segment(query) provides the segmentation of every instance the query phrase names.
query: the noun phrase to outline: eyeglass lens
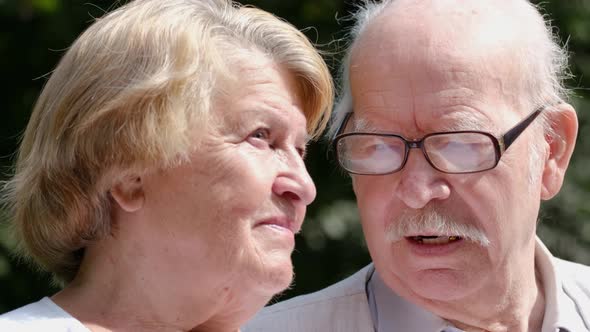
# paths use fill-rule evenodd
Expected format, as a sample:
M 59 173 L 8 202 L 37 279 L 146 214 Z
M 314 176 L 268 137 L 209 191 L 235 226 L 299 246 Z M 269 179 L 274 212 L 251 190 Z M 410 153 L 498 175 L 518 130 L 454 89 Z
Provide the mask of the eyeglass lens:
M 473 133 L 443 133 L 431 135 L 424 138 L 422 149 L 432 166 L 444 172 L 451 173 L 460 173 L 473 172 L 493 168 L 497 162 L 496 149 L 491 137 L 481 133 Z M 400 170 L 404 165 L 406 158 L 408 146 L 402 138 L 397 136 L 373 134 L 355 134 L 341 137 L 337 143 L 338 157 L 342 165 L 347 171 L 360 174 L 381 174 L 390 173 Z

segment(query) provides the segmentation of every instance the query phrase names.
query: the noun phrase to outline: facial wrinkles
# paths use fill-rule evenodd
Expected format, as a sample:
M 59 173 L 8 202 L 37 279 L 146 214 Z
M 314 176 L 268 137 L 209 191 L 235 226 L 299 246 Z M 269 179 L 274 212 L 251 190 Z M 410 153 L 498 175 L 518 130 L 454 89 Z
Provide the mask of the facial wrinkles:
M 353 114 L 350 119 L 346 129 L 344 132 L 346 133 L 351 132 L 377 132 L 379 131 L 376 126 L 373 125 L 369 120 L 364 117 L 358 116 L 355 114 Z
M 234 99 L 233 108 L 228 114 L 224 114 L 225 125 L 220 126 L 225 140 L 224 145 L 229 148 L 228 153 L 245 153 L 245 159 L 264 164 L 265 173 L 275 171 L 285 176 L 292 177 L 291 181 L 299 181 L 297 173 L 306 172 L 302 154 L 299 149 L 305 151 L 305 146 L 309 138 L 306 128 L 306 118 L 297 106 L 299 102 L 296 97 L 282 96 L 279 92 L 273 93 L 278 87 L 276 82 L 265 80 L 262 87 L 259 83 L 254 87 L 250 87 L 251 91 L 262 90 L 256 95 L 253 91 L 242 98 Z M 249 142 L 251 134 L 260 129 L 268 130 L 268 138 L 255 139 L 266 142 L 257 142 L 255 147 Z M 290 204 L 283 200 L 275 199 L 276 204 L 284 205 L 281 210 L 291 210 Z M 286 170 L 290 170 L 286 173 L 282 173 Z
M 301 107 L 294 102 L 280 95 L 277 90 L 276 84 L 269 82 L 267 86 L 259 85 L 246 96 L 236 96 L 234 109 L 224 116 L 230 116 L 238 118 L 232 122 L 233 124 L 242 125 L 252 120 L 252 118 L 264 118 L 272 120 L 272 122 L 288 128 L 291 120 L 289 114 L 291 112 L 297 112 L 301 113 Z M 301 125 L 305 131 L 305 120 Z
M 477 130 L 484 131 L 496 136 L 498 131 L 496 127 L 490 122 L 491 120 L 480 112 L 472 111 L 459 111 L 450 109 L 448 110 L 441 110 L 441 115 L 437 116 L 437 120 L 434 126 L 427 126 L 429 127 L 425 134 L 436 132 L 464 131 Z M 380 121 L 380 115 L 374 112 L 370 112 L 357 116 L 355 113 L 350 119 L 345 132 L 365 132 L 402 134 L 402 137 L 407 130 L 407 128 L 399 123 L 387 121 Z M 414 137 L 414 139 L 419 139 L 422 137 Z
M 489 113 L 491 105 L 496 105 L 499 98 L 495 98 L 494 88 L 482 74 L 478 66 L 469 60 L 461 59 L 450 59 L 448 64 L 418 63 L 414 65 L 418 74 L 414 75 L 413 85 L 414 95 L 414 102 L 416 110 L 415 119 L 417 124 L 439 122 L 443 118 L 448 118 L 454 120 L 447 123 L 454 122 L 457 127 L 462 127 L 467 130 L 482 130 L 490 125 L 481 126 L 487 123 L 493 123 Z M 424 62 L 431 61 L 424 58 Z
M 306 119 L 302 111 L 301 98 L 296 94 L 295 83 L 291 81 L 292 77 L 287 77 L 288 83 L 278 82 L 272 75 L 276 76 L 281 75 L 281 70 L 266 67 L 261 72 L 260 68 L 252 69 L 242 69 L 243 75 L 250 75 L 249 84 L 245 87 L 234 84 L 231 89 L 236 91 L 231 95 L 227 93 L 219 98 L 223 105 L 219 113 L 220 121 L 220 130 L 224 135 L 235 136 L 234 139 L 242 139 L 251 131 L 258 129 L 256 126 L 269 130 L 273 139 L 277 136 L 293 138 L 291 143 L 303 149 L 309 139 L 306 124 Z M 286 95 L 284 91 L 291 91 L 292 93 Z
M 464 106 L 462 107 L 457 107 L 461 110 L 454 110 L 452 109 L 447 111 L 438 118 L 438 121 L 441 131 L 472 131 L 474 130 L 487 132 L 497 137 L 497 127 L 493 124 L 494 119 L 490 117 L 482 110 L 477 110 Z
M 496 101 L 495 93 L 492 97 L 489 92 L 494 89 L 484 82 L 477 68 L 473 68 L 471 63 L 455 59 L 447 64 L 429 63 L 428 59 L 418 59 L 422 55 L 417 55 L 409 63 L 401 62 L 397 54 L 384 56 L 382 61 L 372 57 L 370 53 L 359 51 L 357 67 L 365 69 L 352 72 L 352 80 L 355 103 L 355 112 L 361 118 L 378 118 L 379 126 L 371 125 L 372 129 L 378 128 L 383 132 L 384 123 L 395 125 L 397 133 L 402 129 L 409 131 L 413 128 L 424 133 L 432 132 L 432 123 L 441 124 L 437 119 L 444 117 L 457 118 L 453 125 L 450 120 L 443 123 L 451 130 L 481 130 L 491 127 L 487 124 L 495 122 L 487 114 L 491 100 Z M 388 61 L 390 65 L 396 63 L 397 70 L 385 70 L 374 64 Z M 368 127 L 361 122 L 359 128 Z
M 262 105 L 266 108 L 283 112 L 294 110 L 301 112 L 304 108 L 301 88 L 294 76 L 287 70 L 279 65 L 262 53 L 257 51 L 238 53 L 234 58 L 229 62 L 236 67 L 237 74 L 225 80 L 219 84 L 220 88 L 220 93 L 228 100 L 235 104 L 244 104 L 251 100 Z M 247 84 L 244 84 L 244 77 L 246 77 Z

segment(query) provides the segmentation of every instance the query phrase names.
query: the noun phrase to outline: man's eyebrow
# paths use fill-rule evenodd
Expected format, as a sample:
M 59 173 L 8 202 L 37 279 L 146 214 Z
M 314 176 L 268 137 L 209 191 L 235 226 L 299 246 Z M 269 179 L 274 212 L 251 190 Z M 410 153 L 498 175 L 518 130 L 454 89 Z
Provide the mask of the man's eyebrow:
M 476 116 L 468 115 L 454 120 L 444 120 L 440 122 L 440 127 L 439 131 L 485 131 L 494 132 L 497 128 L 492 124 L 488 121 Z
M 358 132 L 377 132 L 378 130 L 376 126 L 370 121 L 364 118 L 358 117 L 357 117 L 353 115 L 351 120 L 352 124 L 349 131 Z
M 491 124 L 489 120 L 479 117 L 471 115 L 465 115 L 454 119 L 445 119 L 440 121 L 436 129 L 436 132 L 459 131 L 485 131 L 494 134 L 499 128 Z M 365 118 L 352 116 L 351 123 L 348 127 L 347 132 L 389 132 L 393 131 L 384 128 L 380 128 L 373 122 Z

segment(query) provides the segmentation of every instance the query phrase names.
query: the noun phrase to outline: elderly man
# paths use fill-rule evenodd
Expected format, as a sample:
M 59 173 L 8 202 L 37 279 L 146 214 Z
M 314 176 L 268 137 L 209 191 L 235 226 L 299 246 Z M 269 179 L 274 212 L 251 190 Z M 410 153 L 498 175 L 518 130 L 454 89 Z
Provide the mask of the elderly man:
M 351 175 L 364 231 L 373 263 L 344 281 L 316 293 L 300 297 L 266 308 L 245 330 L 250 331 L 392 331 L 414 332 L 469 331 L 566 331 L 573 332 L 590 331 L 590 271 L 588 267 L 554 258 L 535 234 L 540 202 L 552 198 L 560 189 L 574 146 L 578 127 L 575 110 L 567 102 L 561 81 L 566 70 L 567 58 L 536 8 L 525 0 L 396 0 L 368 4 L 358 12 L 352 43 L 343 67 L 344 89 L 332 128 L 333 142 L 339 164 Z

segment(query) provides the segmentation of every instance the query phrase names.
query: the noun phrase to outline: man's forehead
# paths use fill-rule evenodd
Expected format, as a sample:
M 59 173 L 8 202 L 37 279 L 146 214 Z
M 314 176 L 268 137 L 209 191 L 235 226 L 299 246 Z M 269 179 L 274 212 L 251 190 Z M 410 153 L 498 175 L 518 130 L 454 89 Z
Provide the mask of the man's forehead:
M 495 122 L 494 114 L 501 108 L 505 109 L 507 104 L 514 105 L 513 100 L 519 97 L 514 89 L 504 83 L 502 78 L 492 73 L 486 75 L 476 66 L 429 66 L 418 64 L 401 65 L 397 68 L 385 66 L 383 70 L 380 65 L 373 63 L 358 67 L 351 71 L 351 89 L 353 100 L 353 107 L 358 115 L 362 115 L 368 122 L 396 124 L 403 124 L 406 128 L 414 123 L 417 128 L 432 127 L 430 122 L 437 122 L 437 130 L 449 131 L 456 130 L 482 130 L 492 128 L 489 124 Z
M 370 52 L 376 56 L 389 56 L 393 53 L 397 53 L 399 57 L 407 56 L 410 60 L 415 52 L 428 52 L 427 58 L 444 58 L 446 54 L 464 55 L 468 57 L 489 55 L 493 58 L 504 51 L 514 49 L 506 45 L 517 45 L 527 38 L 522 20 L 526 18 L 522 4 L 522 0 L 485 0 L 471 1 L 449 0 L 397 0 L 392 2 L 375 17 L 371 19 L 361 31 L 353 47 L 353 57 L 358 50 L 371 48 Z
M 470 4 L 456 9 L 447 6 L 456 2 L 451 0 L 433 1 L 411 1 L 397 0 L 367 26 L 353 46 L 349 70 L 351 91 L 356 108 L 371 109 L 415 109 L 418 124 L 421 111 L 432 117 L 440 116 L 434 112 L 448 108 L 465 106 L 481 110 L 494 108 L 498 105 L 520 105 L 523 97 L 520 75 L 519 63 L 514 54 L 517 50 L 514 33 L 509 31 L 510 25 L 505 23 L 499 15 L 504 10 L 486 10 L 495 3 L 506 4 L 504 0 L 496 2 L 482 0 L 480 4 Z M 477 116 L 467 116 L 463 121 L 453 121 L 457 130 L 474 130 L 494 122 L 488 120 L 479 121 Z
M 399 100 L 408 97 L 417 98 L 416 94 L 436 93 L 447 99 L 479 97 L 475 96 L 482 93 L 493 94 L 515 101 L 519 100 L 518 71 L 514 69 L 517 64 L 506 55 L 491 58 L 485 51 L 474 53 L 461 52 L 458 45 L 449 47 L 443 42 L 437 42 L 430 45 L 411 45 L 417 41 L 411 41 L 406 45 L 397 45 L 396 39 L 412 39 L 412 36 L 405 37 L 388 34 L 375 34 L 364 37 L 359 44 L 354 46 L 349 67 L 351 89 L 355 99 L 362 98 L 367 102 L 389 105 L 394 101 L 385 99 L 392 98 Z

